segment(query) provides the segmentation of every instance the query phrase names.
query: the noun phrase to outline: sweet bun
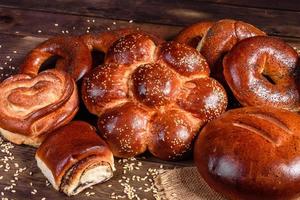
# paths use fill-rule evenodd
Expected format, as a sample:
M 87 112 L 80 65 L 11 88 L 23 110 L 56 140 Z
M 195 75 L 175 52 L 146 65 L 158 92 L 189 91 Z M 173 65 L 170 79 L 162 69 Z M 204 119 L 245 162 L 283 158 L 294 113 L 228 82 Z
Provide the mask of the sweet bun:
M 214 67 L 221 67 L 216 65 L 225 54 L 229 51 L 240 41 L 244 39 L 265 34 L 264 32 L 250 24 L 240 21 L 227 19 L 223 19 L 213 24 L 213 25 L 206 33 L 202 40 L 199 48 L 202 55 L 206 58 L 209 65 L 211 68 L 213 74 L 217 69 L 214 69 Z
M 85 43 L 79 37 L 63 36 L 57 37 L 51 38 L 40 44 L 29 53 L 26 57 L 23 63 L 20 68 L 19 72 L 25 74 L 36 76 L 38 74 L 43 63 L 53 56 L 59 56 L 60 58 L 56 64 L 56 68 L 70 73 L 71 77 L 76 81 L 80 79 L 91 69 L 92 65 L 92 59 L 90 51 Z
M 223 63 L 224 71 L 223 71 L 226 81 L 237 100 L 244 106 L 270 106 L 295 111 L 299 111 L 300 107 L 300 97 L 298 88 L 299 70 L 298 55 L 295 50 L 283 41 L 277 38 L 265 36 L 259 36 L 255 37 L 249 38 L 238 43 L 224 58 Z
M 180 43 L 182 43 L 190 46 L 194 48 L 199 48 L 200 46 L 201 40 L 205 35 L 210 28 L 211 28 L 214 23 L 215 22 L 206 21 L 202 21 L 191 25 L 185 28 L 178 34 L 174 40 Z
M 107 53 L 109 48 L 113 43 L 121 38 L 131 34 L 138 33 L 145 33 L 142 31 L 137 29 L 129 28 L 122 28 L 124 29 L 119 29 L 115 30 L 102 32 L 97 34 L 85 34 L 81 36 L 80 37 L 90 50 L 90 51 L 95 50 L 97 50 L 103 52 L 103 53 Z M 153 35 L 147 34 L 158 44 L 159 44 L 163 42 L 163 40 Z
M 223 83 L 222 72 L 222 60 L 224 55 L 228 52 L 240 41 L 247 38 L 255 36 L 266 35 L 265 33 L 252 25 L 244 22 L 235 20 L 227 19 L 223 19 L 216 22 L 199 22 L 190 26 L 186 28 L 178 34 L 175 40 L 182 43 L 187 44 L 191 43 L 191 41 L 197 41 L 199 43 L 189 44 L 195 48 L 197 48 L 206 59 L 209 65 L 211 70 L 212 76 Z
M 125 36 L 114 42 L 107 52 L 104 65 L 94 69 L 84 78 L 82 86 L 82 98 L 88 110 L 99 117 L 98 126 L 101 135 L 107 142 L 115 156 L 122 157 L 130 157 L 138 155 L 148 150 L 157 157 L 166 160 L 173 160 L 185 158 L 191 151 L 193 141 L 199 130 L 206 122 L 218 116 L 225 111 L 227 104 L 226 94 L 222 86 L 215 80 L 209 77 L 209 68 L 203 56 L 193 48 L 176 42 L 166 42 L 158 45 L 148 34 L 134 33 Z
M 179 42 L 190 45 L 198 50 L 206 59 L 209 65 L 211 72 L 211 76 L 221 83 L 227 92 L 229 105 L 227 106 L 230 108 L 240 107 L 239 102 L 235 98 L 225 80 L 223 73 L 223 68 L 222 64 L 223 58 L 238 42 L 244 39 L 256 36 L 265 35 L 265 33 L 252 25 L 244 22 L 235 20 L 227 19 L 223 19 L 216 22 L 199 22 L 188 27 L 181 31 L 175 39 Z
M 112 177 L 115 169 L 113 155 L 107 145 L 96 133 L 94 127 L 83 121 L 74 121 L 58 129 L 51 133 L 38 149 L 35 156 L 39 168 L 55 189 L 65 193 L 69 196 L 74 195 L 91 186 L 106 181 Z
M 38 146 L 43 140 L 47 134 L 57 128 L 70 122 L 78 110 L 78 97 L 76 84 L 73 79 L 69 75 L 62 71 L 53 69 L 42 72 L 36 76 L 32 76 L 24 74 L 17 74 L 3 81 L 0 85 L 0 131 L 3 136 L 10 141 L 17 144 L 27 144 L 33 146 Z
M 208 123 L 201 131 L 195 143 L 194 152 L 194 159 L 199 172 L 209 186 L 229 199 L 236 200 L 242 199 L 247 200 L 270 200 L 295 199 L 300 196 L 300 170 L 299 166 L 300 162 L 300 118 L 298 114 L 285 110 L 265 106 L 263 107 L 248 107 L 230 110 L 222 115 L 218 118 Z

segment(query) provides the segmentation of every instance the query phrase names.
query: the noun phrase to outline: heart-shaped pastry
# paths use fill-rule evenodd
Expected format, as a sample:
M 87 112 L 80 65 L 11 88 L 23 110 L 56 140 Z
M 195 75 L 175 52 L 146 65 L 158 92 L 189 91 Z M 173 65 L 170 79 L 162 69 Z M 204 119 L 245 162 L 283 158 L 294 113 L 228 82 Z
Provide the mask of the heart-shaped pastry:
M 78 109 L 78 99 L 77 88 L 75 83 L 71 76 L 64 72 L 56 69 L 50 69 L 42 72 L 34 77 L 24 74 L 17 74 L 3 81 L 0 85 L 0 106 L 0 131 L 3 136 L 10 141 L 17 144 L 26 144 L 34 146 L 39 146 L 39 145 L 45 137 L 47 133 L 71 121 Z

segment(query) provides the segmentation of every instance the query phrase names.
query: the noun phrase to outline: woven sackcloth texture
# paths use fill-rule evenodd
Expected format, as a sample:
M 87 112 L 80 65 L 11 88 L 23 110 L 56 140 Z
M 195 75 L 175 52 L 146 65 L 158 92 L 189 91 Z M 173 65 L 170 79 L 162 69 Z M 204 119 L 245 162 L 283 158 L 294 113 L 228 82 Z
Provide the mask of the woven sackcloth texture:
M 155 184 L 158 189 L 161 199 L 174 200 L 227 200 L 223 196 L 217 193 L 210 188 L 199 174 L 196 167 L 186 167 L 182 168 L 168 170 L 164 170 L 157 176 L 155 180 Z

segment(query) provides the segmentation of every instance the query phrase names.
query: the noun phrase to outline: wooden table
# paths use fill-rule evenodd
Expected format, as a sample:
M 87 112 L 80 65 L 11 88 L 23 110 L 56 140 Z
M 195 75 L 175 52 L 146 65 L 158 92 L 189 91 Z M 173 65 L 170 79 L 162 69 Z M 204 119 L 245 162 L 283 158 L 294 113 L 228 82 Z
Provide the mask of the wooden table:
M 36 45 L 49 37 L 58 35 L 91 33 L 124 27 L 138 27 L 156 34 L 166 39 L 170 39 L 180 31 L 182 27 L 200 20 L 216 20 L 224 18 L 232 18 L 246 21 L 257 26 L 271 35 L 280 37 L 296 47 L 300 48 L 300 5 L 297 0 L 287 1 L 265 1 L 229 0 L 197 0 L 181 1 L 175 0 L 171 1 L 145 0 L 136 1 L 102 0 L 64 0 L 41 0 L 37 1 L 31 0 L 0 0 L 0 79 L 2 80 L 16 72 L 25 55 Z M 129 182 L 141 199 L 154 199 L 153 191 L 143 191 L 151 185 L 151 173 L 152 169 L 180 167 L 193 165 L 191 160 L 180 162 L 166 162 L 160 161 L 146 154 L 136 160 L 117 160 L 117 171 L 113 179 L 104 184 L 96 186 L 72 198 L 68 198 L 64 195 L 55 191 L 47 184 L 46 180 L 37 167 L 34 158 L 35 149 L 25 146 L 14 146 L 9 143 L 0 141 L 0 197 L 11 199 L 107 199 L 123 194 L 124 188 L 123 183 Z M 137 181 L 136 176 L 144 177 L 148 175 L 148 179 Z M 124 196 L 124 200 L 129 198 Z M 126 174 L 123 174 L 125 168 Z

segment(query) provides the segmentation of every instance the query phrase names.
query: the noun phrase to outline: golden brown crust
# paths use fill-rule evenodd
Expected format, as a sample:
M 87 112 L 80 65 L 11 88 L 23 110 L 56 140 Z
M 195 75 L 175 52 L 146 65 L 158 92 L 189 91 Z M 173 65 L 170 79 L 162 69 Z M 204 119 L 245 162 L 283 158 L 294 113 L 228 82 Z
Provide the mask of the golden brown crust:
M 108 50 L 105 60 L 105 63 L 126 64 L 132 64 L 138 62 L 151 62 L 153 59 L 154 52 L 156 45 L 154 41 L 152 40 L 150 36 L 142 33 L 134 33 L 136 34 L 125 35 L 127 36 L 121 38 L 114 43 L 113 44 Z
M 183 109 L 192 114 L 196 117 L 204 121 L 208 121 L 218 117 L 226 110 L 227 103 L 227 99 L 226 94 L 221 84 L 214 79 L 208 77 L 202 78 L 194 79 L 190 81 L 186 82 L 183 90 L 181 94 L 177 99 L 177 104 Z
M 235 20 L 227 19 L 223 19 L 213 23 L 205 22 L 200 22 L 195 24 L 188 27 L 181 33 L 180 32 L 176 39 L 183 40 L 191 38 L 198 35 L 198 37 L 190 41 L 194 42 L 191 46 L 195 48 L 207 59 L 211 72 L 211 76 L 221 83 L 225 89 L 227 93 L 229 101 L 228 108 L 236 107 L 240 107 L 240 105 L 232 93 L 224 78 L 223 74 L 223 70 L 222 61 L 224 56 L 240 41 L 247 38 L 260 35 L 266 35 L 265 33 L 252 25 L 244 22 Z
M 129 75 L 130 69 L 128 66 L 111 64 L 107 64 L 100 67 L 94 68 L 84 79 L 82 83 L 82 90 L 81 90 L 83 102 L 90 106 L 86 106 L 90 113 L 92 113 L 96 115 L 100 115 L 106 108 L 108 103 L 116 101 L 122 101 L 126 100 L 128 91 L 128 85 L 126 84 L 127 78 L 128 73 Z
M 56 130 L 48 137 L 46 139 L 37 150 L 36 155 L 51 171 L 55 181 L 58 186 L 60 185 L 63 177 L 66 173 L 73 165 L 82 160 L 91 156 L 96 156 L 101 159 L 101 162 L 105 162 L 110 164 L 113 170 L 114 167 L 113 158 L 112 152 L 109 149 L 107 145 L 96 133 L 94 127 L 85 122 L 81 121 L 73 121 L 67 125 Z
M 208 77 L 210 73 L 210 70 L 205 58 L 194 49 L 189 47 L 189 46 L 178 44 L 180 43 L 174 42 L 168 42 L 163 44 L 158 47 L 158 61 L 166 64 L 176 71 L 178 73 L 184 76 L 185 76 L 189 77 L 194 75 L 197 76 Z
M 28 143 L 23 139 L 33 140 L 34 138 L 44 138 L 39 136 L 41 136 L 71 121 L 78 109 L 78 99 L 77 88 L 74 82 L 70 76 L 62 71 L 54 69 L 50 70 L 46 70 L 35 77 L 23 74 L 17 74 L 7 79 L 0 84 L 0 90 L 1 94 L 0 99 L 0 127 L 6 131 L 2 131 L 6 138 L 13 142 L 20 143 Z M 13 133 L 15 134 L 6 133 L 7 131 Z M 19 133 L 20 138 L 17 137 Z M 40 142 L 41 139 L 36 140 Z
M 223 60 L 224 72 L 223 72 L 226 80 L 233 93 L 239 102 L 244 106 L 270 106 L 287 109 L 293 111 L 298 111 L 300 108 L 299 104 L 300 100 L 299 92 L 297 86 L 298 75 L 296 71 L 298 67 L 298 56 L 296 51 L 282 40 L 266 36 L 257 36 L 242 41 L 235 46 Z
M 223 194 L 229 199 L 263 200 L 270 199 L 296 199 L 300 194 L 300 175 L 299 171 L 300 139 L 300 118 L 298 114 L 286 110 L 269 107 L 246 107 L 228 111 L 220 117 L 210 122 L 203 128 L 196 141 L 194 151 L 194 157 L 198 170 L 207 183 L 214 189 Z
M 35 48 L 28 54 L 20 68 L 20 73 L 32 75 L 37 75 L 42 64 L 49 58 L 55 55 L 63 58 L 57 62 L 56 67 L 58 69 L 63 70 L 71 74 L 72 78 L 76 81 L 80 79 L 91 69 L 92 61 L 91 55 L 89 50 L 82 40 L 77 37 L 63 36 L 51 38 L 40 44 Z
M 143 108 L 130 102 L 117 106 L 107 110 L 99 117 L 98 122 L 98 127 L 101 135 L 107 142 L 115 156 L 120 157 L 132 157 L 139 154 L 145 152 L 147 148 L 148 138 L 149 115 L 147 113 Z
M 214 23 L 215 22 L 206 21 L 202 21 L 197 23 L 196 23 L 189 26 L 185 28 L 178 34 L 174 40 L 180 43 L 182 43 L 190 46 L 196 49 L 199 43 L 206 33 L 211 27 Z
M 120 29 L 109 31 L 102 32 L 98 34 L 85 34 L 81 36 L 80 37 L 88 47 L 91 50 L 95 49 L 104 53 L 107 53 L 109 48 L 113 43 L 121 38 L 134 33 L 144 33 L 143 31 L 135 29 L 125 28 L 124 29 Z M 150 35 L 153 40 L 158 44 L 163 42 L 164 41 L 154 35 Z
M 136 68 L 131 77 L 132 78 L 133 86 L 132 91 L 136 99 L 149 107 L 158 107 L 172 103 L 179 93 L 180 87 L 180 81 L 176 74 L 171 70 L 163 65 L 157 63 L 153 64 L 147 64 L 141 65 L 137 68 Z
M 213 24 L 213 26 L 209 29 L 204 37 L 201 42 L 200 51 L 202 55 L 206 58 L 209 65 L 213 74 L 217 73 L 221 69 L 214 69 L 221 66 L 216 66 L 217 62 L 229 51 L 230 51 L 233 46 L 238 42 L 244 39 L 255 36 L 261 35 L 265 35 L 265 33 L 252 25 L 241 21 L 232 20 L 228 19 L 223 19 Z
M 113 43 L 107 54 L 104 66 L 96 68 L 84 78 L 82 86 L 82 99 L 90 112 L 99 116 L 98 125 L 101 134 L 107 141 L 115 156 L 122 157 L 131 157 L 142 153 L 149 147 L 152 153 L 159 158 L 168 160 L 180 159 L 186 156 L 190 151 L 191 144 L 200 127 L 205 123 L 225 111 L 227 104 L 227 98 L 223 87 L 209 76 L 209 68 L 203 56 L 193 48 L 176 42 L 168 42 L 158 45 L 147 35 L 138 33 L 125 36 Z M 183 127 L 175 117 L 179 116 L 162 117 L 173 111 L 182 114 L 187 136 L 186 140 L 177 135 Z M 163 140 L 168 137 L 172 135 L 173 140 L 167 143 Z M 199 98 L 198 94 L 204 94 L 203 98 Z M 159 124 L 160 128 L 154 127 Z M 174 126 L 172 129 L 167 126 Z M 160 148 L 165 145 L 164 149 Z
M 153 115 L 152 120 L 149 137 L 148 150 L 155 156 L 161 159 L 166 160 L 176 160 L 186 158 L 189 154 L 192 148 L 192 145 L 195 138 L 202 123 L 196 120 L 190 118 L 185 112 L 180 109 L 173 108 L 168 110 L 164 112 L 158 112 Z

